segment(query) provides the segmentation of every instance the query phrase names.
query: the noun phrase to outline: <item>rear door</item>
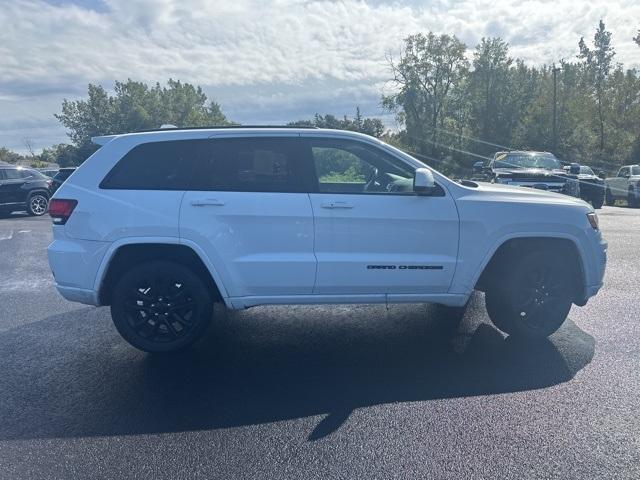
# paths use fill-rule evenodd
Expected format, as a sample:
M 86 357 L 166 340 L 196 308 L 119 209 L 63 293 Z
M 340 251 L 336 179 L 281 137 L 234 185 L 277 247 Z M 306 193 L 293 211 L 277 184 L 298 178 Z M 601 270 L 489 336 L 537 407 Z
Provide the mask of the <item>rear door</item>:
M 308 192 L 309 184 L 313 177 L 298 136 L 289 135 L 278 137 L 248 137 L 214 138 L 209 141 L 206 159 L 200 163 L 189 191 L 185 193 L 181 208 L 180 223 L 181 241 L 194 243 L 202 248 L 217 270 L 229 295 L 233 297 L 309 294 L 313 291 L 317 263 L 313 251 L 313 218 Z
M 458 244 L 458 215 L 453 199 L 440 187 L 437 196 L 419 196 L 413 193 L 413 177 L 415 169 L 381 149 L 366 143 L 349 139 L 308 139 L 308 150 L 313 159 L 318 180 L 318 192 L 310 195 L 315 217 L 315 251 L 318 262 L 317 278 L 314 293 L 337 295 L 368 294 L 435 294 L 448 292 L 456 263 Z

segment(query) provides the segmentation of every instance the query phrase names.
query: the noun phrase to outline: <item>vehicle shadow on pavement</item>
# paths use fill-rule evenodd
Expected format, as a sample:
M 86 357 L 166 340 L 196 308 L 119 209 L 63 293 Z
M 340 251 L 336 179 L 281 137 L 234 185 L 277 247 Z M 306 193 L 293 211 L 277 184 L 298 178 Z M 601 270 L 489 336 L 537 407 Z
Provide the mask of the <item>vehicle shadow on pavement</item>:
M 507 338 L 489 324 L 480 296 L 474 296 L 461 323 L 436 307 L 427 305 L 385 306 L 268 307 L 220 315 L 207 336 L 196 348 L 184 353 L 160 357 L 144 354 L 128 346 L 116 333 L 106 309 L 83 309 L 30 324 L 0 334 L 0 348 L 4 367 L 0 373 L 0 441 L 9 439 L 127 435 L 215 429 L 326 415 L 308 435 L 309 440 L 318 440 L 339 429 L 355 409 L 381 404 L 505 393 L 544 388 L 568 381 L 593 359 L 595 340 L 569 320 L 549 340 L 538 343 L 523 343 Z

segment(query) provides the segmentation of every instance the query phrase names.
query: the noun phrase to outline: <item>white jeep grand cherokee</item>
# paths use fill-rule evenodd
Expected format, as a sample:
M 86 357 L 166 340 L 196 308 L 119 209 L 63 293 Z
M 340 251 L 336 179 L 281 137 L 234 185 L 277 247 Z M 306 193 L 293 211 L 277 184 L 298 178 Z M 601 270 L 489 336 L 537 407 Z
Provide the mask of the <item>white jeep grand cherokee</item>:
M 531 338 L 547 337 L 562 325 L 572 304 L 582 305 L 601 288 L 607 253 L 593 209 L 587 203 L 567 196 L 517 187 L 452 181 L 407 154 L 371 137 L 351 132 L 304 128 L 232 128 L 164 130 L 95 138 L 102 146 L 59 188 L 50 204 L 54 239 L 47 252 L 59 292 L 69 300 L 94 305 L 109 305 L 116 328 L 131 345 L 153 353 L 182 349 L 201 337 L 212 317 L 213 303 L 219 300 L 232 310 L 267 304 L 299 304 L 432 302 L 452 307 L 463 307 L 474 289 L 486 292 L 486 306 L 491 320 L 506 334 Z

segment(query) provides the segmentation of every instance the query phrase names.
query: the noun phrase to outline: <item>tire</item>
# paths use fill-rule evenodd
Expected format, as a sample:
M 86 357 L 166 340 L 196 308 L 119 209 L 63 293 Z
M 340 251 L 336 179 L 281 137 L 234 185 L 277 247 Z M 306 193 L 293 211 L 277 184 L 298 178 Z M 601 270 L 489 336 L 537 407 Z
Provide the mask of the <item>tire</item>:
M 45 194 L 41 193 L 34 193 L 28 197 L 27 204 L 27 213 L 31 216 L 41 216 L 47 213 L 48 209 L 49 199 Z
M 633 188 L 631 187 L 630 186 L 628 193 L 627 199 L 629 208 L 636 208 L 640 207 L 640 200 L 637 196 Z
M 186 349 L 203 336 L 213 316 L 213 300 L 210 292 L 201 278 L 187 267 L 169 261 L 152 261 L 134 266 L 123 275 L 115 286 L 112 294 L 111 315 L 117 330 L 126 341 L 136 348 L 151 353 L 167 353 Z
M 596 209 L 601 209 L 604 203 L 604 196 L 599 196 L 601 197 L 594 198 L 591 203 L 595 210 Z
M 615 198 L 613 197 L 609 188 L 608 187 L 605 191 L 605 195 L 604 202 L 607 206 L 614 206 L 615 204 Z
M 497 328 L 511 336 L 529 339 L 543 339 L 555 332 L 564 323 L 572 304 L 572 284 L 571 271 L 562 253 L 548 250 L 540 250 L 526 254 L 520 259 L 509 263 L 509 270 L 488 288 L 485 297 L 487 312 L 491 320 Z

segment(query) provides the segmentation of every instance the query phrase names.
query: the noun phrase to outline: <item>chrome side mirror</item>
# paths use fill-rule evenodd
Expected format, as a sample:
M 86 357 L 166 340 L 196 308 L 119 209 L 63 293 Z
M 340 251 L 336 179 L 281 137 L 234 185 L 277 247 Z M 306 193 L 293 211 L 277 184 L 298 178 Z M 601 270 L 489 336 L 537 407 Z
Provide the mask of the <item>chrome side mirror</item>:
M 436 186 L 434 178 L 432 173 L 429 169 L 425 168 L 417 168 L 414 175 L 413 190 L 414 192 L 420 195 L 432 195 L 436 190 Z

